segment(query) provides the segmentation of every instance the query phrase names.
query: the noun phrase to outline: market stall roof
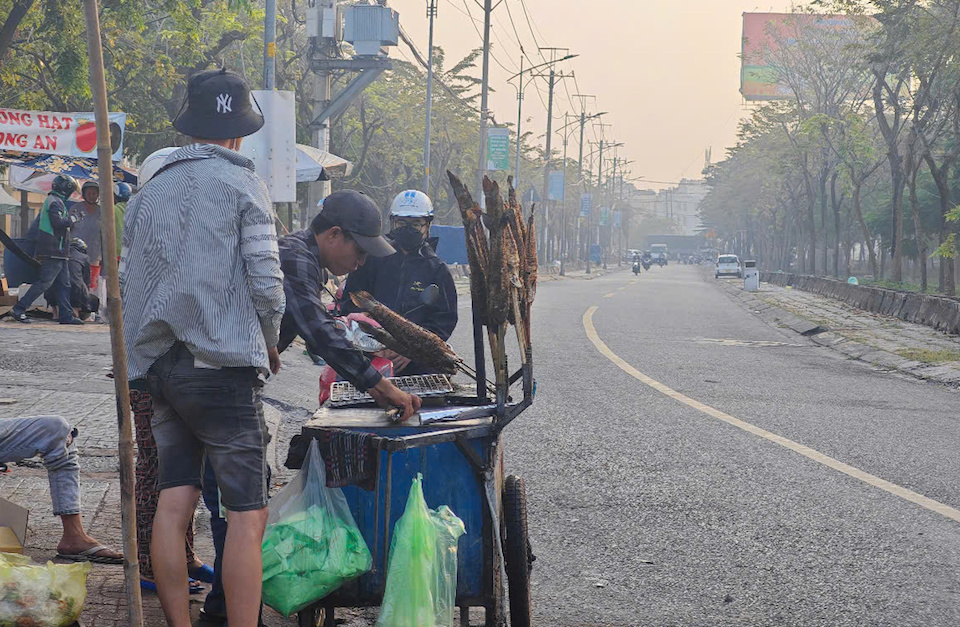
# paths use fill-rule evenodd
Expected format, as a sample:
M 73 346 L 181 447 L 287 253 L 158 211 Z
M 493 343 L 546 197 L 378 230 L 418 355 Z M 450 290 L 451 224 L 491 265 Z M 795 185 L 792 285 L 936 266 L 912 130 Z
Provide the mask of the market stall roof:
M 341 157 L 314 147 L 302 144 L 297 144 L 297 183 L 329 180 L 347 176 L 353 171 L 353 163 Z
M 7 214 L 15 214 L 19 211 L 20 201 L 11 196 L 1 185 L 0 187 L 0 216 Z
M 44 190 L 42 184 L 24 187 L 20 184 L 48 174 L 51 181 L 54 175 L 63 173 L 82 180 L 98 178 L 97 169 L 97 159 L 93 158 L 63 156 L 59 155 L 43 155 L 35 153 L 16 151 L 0 151 L 0 163 L 5 163 L 15 167 L 14 169 L 24 169 L 33 171 L 33 174 L 18 181 L 14 181 L 11 175 L 11 181 L 16 188 L 44 192 L 49 191 L 49 182 Z M 114 178 L 118 181 L 124 181 L 132 184 L 136 183 L 136 172 L 113 163 Z

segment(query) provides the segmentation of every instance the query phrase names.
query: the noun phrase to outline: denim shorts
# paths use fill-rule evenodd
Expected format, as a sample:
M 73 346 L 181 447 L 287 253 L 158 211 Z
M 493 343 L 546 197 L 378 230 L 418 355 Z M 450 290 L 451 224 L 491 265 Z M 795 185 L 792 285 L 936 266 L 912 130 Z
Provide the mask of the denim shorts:
M 250 511 L 266 507 L 268 497 L 268 468 L 266 450 L 270 437 L 264 418 L 261 397 L 262 382 L 255 367 L 225 368 L 197 367 L 194 357 L 183 344 L 179 343 L 152 365 L 147 377 L 154 404 L 152 428 L 158 451 L 159 467 L 158 490 L 182 486 L 201 486 L 204 452 L 217 477 L 223 506 L 230 511 Z

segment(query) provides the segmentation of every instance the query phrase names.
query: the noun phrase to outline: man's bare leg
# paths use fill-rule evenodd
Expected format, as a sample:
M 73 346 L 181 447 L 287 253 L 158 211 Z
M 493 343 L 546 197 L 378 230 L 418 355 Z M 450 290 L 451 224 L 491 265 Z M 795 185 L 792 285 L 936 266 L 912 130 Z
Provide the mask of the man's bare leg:
M 230 627 L 257 627 L 260 613 L 262 581 L 262 567 L 261 548 L 263 535 L 269 511 L 265 508 L 257 510 L 240 512 L 227 511 L 228 526 L 223 556 L 223 583 L 226 599 L 228 619 Z
M 151 549 L 151 558 L 158 595 L 169 627 L 191 627 L 188 588 L 184 584 L 188 579 L 187 567 L 184 557 L 184 540 L 186 532 L 200 495 L 200 489 L 193 486 L 182 486 L 161 490 L 154 522 Z

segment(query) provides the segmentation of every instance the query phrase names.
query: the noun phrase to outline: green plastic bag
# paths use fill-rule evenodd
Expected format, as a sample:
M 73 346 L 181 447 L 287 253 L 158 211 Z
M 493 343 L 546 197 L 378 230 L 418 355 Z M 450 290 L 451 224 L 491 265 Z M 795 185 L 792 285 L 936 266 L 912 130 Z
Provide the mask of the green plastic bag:
M 390 550 L 386 586 L 377 627 L 449 627 L 453 626 L 457 579 L 457 546 L 459 537 L 465 533 L 464 523 L 446 506 L 442 506 L 436 511 L 427 508 L 422 489 L 422 475 L 418 475 L 412 485 L 404 513 L 396 524 Z
M 371 554 L 356 524 L 341 490 L 327 487 L 323 462 L 317 443 L 312 441 L 301 472 L 270 501 L 270 512 L 262 546 L 263 572 L 262 601 L 285 616 L 289 616 L 331 593 L 347 581 L 369 571 L 372 565 Z
M 40 627 L 65 627 L 74 623 L 82 612 L 87 595 L 86 580 L 91 567 L 90 563 L 58 564 L 48 562 L 44 565 L 33 564 L 27 556 L 9 553 L 0 553 L 0 625 Z

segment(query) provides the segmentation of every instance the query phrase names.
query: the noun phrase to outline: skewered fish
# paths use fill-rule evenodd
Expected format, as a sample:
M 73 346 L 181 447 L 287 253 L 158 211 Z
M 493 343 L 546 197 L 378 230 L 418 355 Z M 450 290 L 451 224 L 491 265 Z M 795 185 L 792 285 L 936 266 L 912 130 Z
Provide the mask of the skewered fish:
M 485 176 L 483 180 L 483 188 L 485 196 L 487 212 L 485 216 L 485 223 L 489 231 L 489 250 L 486 276 L 487 292 L 487 326 L 494 329 L 507 321 L 510 308 L 508 263 L 504 240 L 505 236 L 511 236 L 504 220 L 503 199 L 497 183 Z
M 455 175 L 448 171 L 448 177 L 457 199 L 465 229 L 467 253 L 470 272 L 470 279 L 471 295 L 482 324 L 486 324 L 487 299 L 486 284 L 486 270 L 488 259 L 488 255 L 486 235 L 480 220 L 480 211 L 467 189 Z
M 370 334 L 379 341 L 381 337 L 388 340 L 385 345 L 406 357 L 418 361 L 436 369 L 443 374 L 452 374 L 456 372 L 460 359 L 445 342 L 433 333 L 400 316 L 378 301 L 364 290 L 349 294 L 355 305 L 370 314 L 383 328 L 390 337 L 375 333 Z M 367 332 L 373 326 L 362 322 L 361 327 Z

